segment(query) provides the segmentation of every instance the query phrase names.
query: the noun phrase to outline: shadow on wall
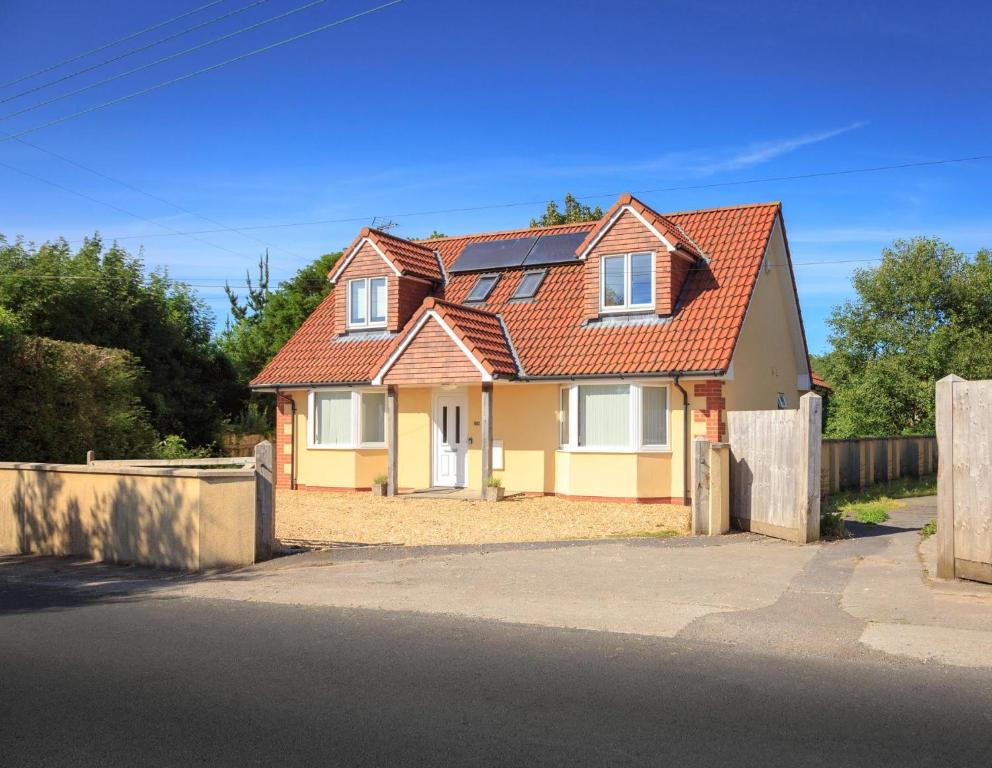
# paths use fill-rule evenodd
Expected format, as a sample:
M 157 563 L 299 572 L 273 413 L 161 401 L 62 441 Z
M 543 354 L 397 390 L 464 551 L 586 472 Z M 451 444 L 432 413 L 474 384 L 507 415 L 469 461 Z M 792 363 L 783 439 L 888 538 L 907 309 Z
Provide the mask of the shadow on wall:
M 153 563 L 163 567 L 190 569 L 199 568 L 199 534 L 196 516 L 196 500 L 187 498 L 181 491 L 182 484 L 174 482 L 147 482 L 148 478 L 142 478 L 140 491 L 134 478 L 123 476 L 101 476 L 101 482 L 90 487 L 82 483 L 78 492 L 66 488 L 66 478 L 58 472 L 25 472 L 18 475 L 13 494 L 14 513 L 19 526 L 18 539 L 20 553 L 85 556 L 95 559 L 125 563 Z M 91 498 L 80 498 L 84 493 Z

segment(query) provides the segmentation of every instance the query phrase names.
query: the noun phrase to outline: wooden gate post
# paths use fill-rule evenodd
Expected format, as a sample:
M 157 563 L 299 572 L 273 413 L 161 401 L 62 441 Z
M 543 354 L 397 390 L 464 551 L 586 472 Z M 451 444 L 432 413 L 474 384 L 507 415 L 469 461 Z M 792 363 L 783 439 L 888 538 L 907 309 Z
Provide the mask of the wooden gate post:
M 936 385 L 936 407 L 935 412 L 938 452 L 937 475 L 938 497 L 937 528 L 938 550 L 937 577 L 944 579 L 955 579 L 953 471 L 954 467 L 953 444 L 953 424 L 954 420 L 953 399 L 953 384 L 964 380 L 956 375 L 950 375 L 938 381 Z
M 822 413 L 822 398 L 811 391 L 800 398 L 799 411 L 799 468 L 797 481 L 800 486 L 797 490 L 798 516 L 798 524 L 800 543 L 816 542 L 820 537 L 820 476 Z
M 275 546 L 274 495 L 274 450 L 271 442 L 264 441 L 256 445 L 254 452 L 255 460 L 255 558 L 256 562 L 271 559 Z

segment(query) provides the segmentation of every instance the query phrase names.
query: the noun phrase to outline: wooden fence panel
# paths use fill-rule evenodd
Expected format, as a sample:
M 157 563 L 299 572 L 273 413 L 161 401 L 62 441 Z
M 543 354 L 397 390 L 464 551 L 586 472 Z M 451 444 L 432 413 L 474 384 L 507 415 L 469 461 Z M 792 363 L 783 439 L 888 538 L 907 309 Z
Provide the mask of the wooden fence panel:
M 937 384 L 937 423 L 939 451 L 946 458 L 939 464 L 938 483 L 938 576 L 945 578 L 957 577 L 992 582 L 992 381 L 964 381 L 956 377 L 947 377 Z
M 731 489 L 730 514 L 743 529 L 803 543 L 817 539 L 819 535 L 819 488 L 821 480 L 820 397 L 810 394 L 803 396 L 799 410 L 728 412 L 728 432 L 731 456 Z

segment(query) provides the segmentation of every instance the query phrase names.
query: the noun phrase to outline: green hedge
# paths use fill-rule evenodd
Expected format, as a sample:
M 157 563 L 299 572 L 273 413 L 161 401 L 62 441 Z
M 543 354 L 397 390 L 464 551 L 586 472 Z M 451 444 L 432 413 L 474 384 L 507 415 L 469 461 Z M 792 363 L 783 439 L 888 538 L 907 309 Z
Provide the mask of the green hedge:
M 158 438 L 137 395 L 143 371 L 135 358 L 125 351 L 22 335 L 15 319 L 0 308 L 0 460 L 69 463 L 82 463 L 89 448 L 104 458 L 129 458 L 147 456 Z

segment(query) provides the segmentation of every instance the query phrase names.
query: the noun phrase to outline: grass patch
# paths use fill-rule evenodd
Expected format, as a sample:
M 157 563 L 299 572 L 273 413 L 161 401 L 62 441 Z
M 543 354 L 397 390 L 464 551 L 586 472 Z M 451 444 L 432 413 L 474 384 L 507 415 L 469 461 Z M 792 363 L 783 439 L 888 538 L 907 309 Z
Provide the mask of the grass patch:
M 918 478 L 904 478 L 885 484 L 881 484 L 857 490 L 846 491 L 826 497 L 821 504 L 821 535 L 828 538 L 843 538 L 846 534 L 844 519 L 853 519 L 865 524 L 879 524 L 888 520 L 892 511 L 900 506 L 898 499 L 932 495 L 936 494 L 936 475 L 931 475 Z
M 874 525 L 883 523 L 891 518 L 888 512 L 888 504 L 885 500 L 856 505 L 852 511 L 855 518 L 860 522 L 866 524 Z
M 931 520 L 922 527 L 920 531 L 920 535 L 924 540 L 936 534 L 937 530 L 937 524 L 936 520 Z

